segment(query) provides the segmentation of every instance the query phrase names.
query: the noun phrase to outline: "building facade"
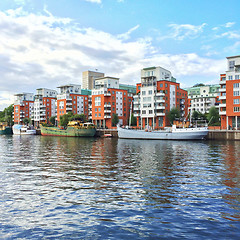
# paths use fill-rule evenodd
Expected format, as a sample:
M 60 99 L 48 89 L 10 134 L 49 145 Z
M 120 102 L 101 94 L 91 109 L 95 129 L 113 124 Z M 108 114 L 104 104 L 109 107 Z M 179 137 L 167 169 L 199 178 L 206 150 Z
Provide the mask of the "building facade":
M 23 124 L 24 117 L 29 119 L 32 118 L 33 109 L 34 103 L 34 94 L 32 93 L 21 93 L 19 94 L 15 94 L 14 97 L 14 116 L 13 116 L 15 125 L 16 124 Z
M 50 118 L 50 117 L 58 115 L 57 114 L 56 109 L 57 111 L 56 105 L 57 91 L 55 90 L 44 88 L 40 88 L 36 90 L 36 94 L 34 98 L 34 109 L 32 119 L 34 122 L 34 126 L 38 126 L 37 127 L 42 123 L 48 123 Z
M 95 87 L 92 92 L 92 103 L 91 107 L 92 119 L 93 123 L 99 127 L 110 128 L 114 127 L 112 123 L 112 118 L 115 113 L 118 117 L 120 125 L 127 125 L 129 117 L 132 95 L 127 89 L 119 89 L 119 78 L 109 77 L 102 77 L 104 78 L 99 78 L 95 80 Z
M 203 114 L 208 113 L 210 108 L 213 106 L 219 108 L 220 85 L 216 84 L 214 85 L 207 85 L 195 87 L 193 87 L 186 89 L 188 93 L 189 103 L 188 111 L 191 116 L 194 111 L 195 111 L 199 112 Z
M 84 71 L 82 74 L 82 88 L 85 89 L 90 89 L 90 90 L 94 89 L 95 85 L 95 79 L 98 78 L 104 77 L 104 73 L 102 73 L 94 71 Z
M 236 56 L 227 57 L 228 64 L 228 68 L 225 74 L 221 74 L 220 77 L 220 87 L 221 85 L 220 92 L 221 94 L 219 98 L 220 98 L 220 103 L 219 108 L 220 106 L 221 128 L 224 129 L 239 129 L 240 127 L 240 55 Z
M 71 84 L 66 84 L 68 85 L 59 86 L 60 92 L 57 96 L 57 119 L 58 123 L 60 120 L 60 116 L 61 116 L 70 112 L 72 112 L 74 115 L 79 114 L 84 114 L 87 120 L 88 118 L 88 108 L 89 96 L 91 93 L 91 91 L 83 90 L 81 89 L 81 85 Z
M 134 97 L 134 104 L 133 106 L 134 116 L 137 117 L 137 126 L 143 128 L 147 126 L 156 129 L 171 125 L 167 117 L 168 112 L 174 107 L 180 109 L 181 119 L 186 120 L 188 113 L 188 102 L 187 91 L 180 88 L 180 84 L 176 83 L 176 79 L 172 77 L 171 72 L 161 67 L 151 67 L 149 68 L 145 68 L 141 70 L 141 83 L 137 84 L 137 93 Z

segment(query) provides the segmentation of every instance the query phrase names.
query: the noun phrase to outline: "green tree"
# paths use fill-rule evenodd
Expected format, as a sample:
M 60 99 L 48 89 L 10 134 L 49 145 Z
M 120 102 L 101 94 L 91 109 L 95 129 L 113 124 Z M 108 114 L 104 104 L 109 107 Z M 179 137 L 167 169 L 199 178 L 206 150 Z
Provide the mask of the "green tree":
M 49 120 L 49 122 L 53 125 L 55 125 L 56 117 L 57 116 L 51 116 Z
M 137 126 L 137 119 L 132 113 L 131 116 L 131 121 L 130 122 L 131 126 Z
M 77 115 L 73 115 L 70 119 L 71 120 L 77 120 L 82 122 L 86 122 L 86 118 L 84 114 L 75 114 Z
M 14 108 L 13 104 L 11 105 L 3 110 L 4 111 L 0 112 L 0 122 L 7 122 L 8 125 L 11 126 L 13 125 L 13 116 Z
M 207 117 L 209 122 L 209 125 L 212 126 L 220 125 L 220 118 L 218 109 L 214 106 L 210 108 L 209 112 Z
M 30 118 L 24 118 L 23 121 L 24 124 L 27 125 L 31 122 Z
M 194 120 L 197 120 L 199 118 L 200 114 L 198 111 L 193 111 L 191 118 Z
M 118 115 L 117 114 L 113 114 L 112 117 L 112 126 L 116 126 L 118 124 L 119 120 Z
M 167 113 L 167 117 L 171 124 L 173 124 L 173 121 L 180 118 L 180 110 L 178 108 L 174 107 Z

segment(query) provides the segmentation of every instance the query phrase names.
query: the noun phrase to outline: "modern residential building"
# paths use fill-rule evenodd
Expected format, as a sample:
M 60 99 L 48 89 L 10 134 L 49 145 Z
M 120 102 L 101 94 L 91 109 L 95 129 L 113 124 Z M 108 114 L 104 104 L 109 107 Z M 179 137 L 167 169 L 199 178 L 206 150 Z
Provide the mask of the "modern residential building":
M 23 119 L 26 118 L 30 118 L 32 117 L 34 101 L 34 94 L 32 93 L 20 93 L 14 95 L 14 123 L 24 124 L 23 123 Z
M 128 90 L 124 89 L 120 89 L 119 84 L 119 78 L 111 77 L 105 77 L 99 78 L 95 80 L 95 87 L 92 91 L 92 106 L 91 104 L 92 112 L 92 119 L 93 123 L 99 127 L 108 128 L 113 128 L 112 120 L 113 114 L 117 114 L 119 121 L 119 125 L 127 125 L 129 117 L 131 103 L 132 93 L 128 93 Z
M 36 90 L 36 94 L 34 98 L 34 109 L 32 119 L 34 122 L 34 126 L 38 126 L 37 127 L 41 124 L 39 123 L 45 123 L 49 122 L 50 117 L 58 115 L 57 114 L 56 110 L 56 105 L 57 91 L 55 90 L 44 88 L 40 88 Z
M 220 101 L 221 101 L 219 106 L 220 108 L 221 124 L 221 128 L 224 129 L 239 129 L 240 127 L 240 55 L 236 56 L 227 57 L 228 63 L 228 68 L 225 74 L 221 74 L 220 77 L 220 86 L 221 86 L 220 90 L 221 96 L 219 97 Z
M 85 89 L 90 89 L 90 90 L 94 89 L 95 85 L 95 79 L 98 78 L 104 77 L 104 73 L 96 72 L 98 71 L 84 71 L 82 74 L 82 88 Z
M 91 93 L 91 91 L 81 89 L 81 85 L 71 84 L 66 84 L 68 85 L 59 86 L 60 92 L 57 96 L 57 121 L 60 121 L 60 116 L 61 116 L 69 112 L 73 112 L 74 116 L 76 114 L 84 114 L 87 119 L 88 119 L 88 106 L 89 96 Z
M 186 120 L 188 113 L 188 102 L 187 91 L 180 88 L 180 84 L 176 83 L 176 79 L 172 75 L 170 71 L 165 69 L 161 67 L 149 67 L 141 70 L 141 83 L 137 84 L 137 93 L 134 97 L 134 116 L 137 117 L 137 126 L 144 128 L 147 126 L 151 127 L 155 129 L 171 125 L 167 117 L 167 113 L 174 107 L 178 108 L 180 111 L 182 120 Z
M 220 89 L 220 85 L 216 84 L 214 85 L 206 85 L 193 87 L 185 89 L 188 93 L 188 99 L 190 99 L 190 103 L 188 107 L 188 112 L 189 110 L 190 115 L 195 111 L 199 112 L 203 114 L 208 113 L 210 108 L 214 106 L 218 108 L 219 106 L 219 98 L 220 94 L 219 89 Z

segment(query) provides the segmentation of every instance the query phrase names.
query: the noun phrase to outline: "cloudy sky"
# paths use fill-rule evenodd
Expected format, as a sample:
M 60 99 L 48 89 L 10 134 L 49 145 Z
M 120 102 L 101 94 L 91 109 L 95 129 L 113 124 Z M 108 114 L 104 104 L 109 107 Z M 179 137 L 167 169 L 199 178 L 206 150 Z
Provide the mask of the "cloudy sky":
M 140 68 L 152 66 L 161 66 L 170 70 L 182 87 L 189 87 L 196 83 L 214 84 L 219 82 L 219 74 L 226 72 L 226 56 L 240 55 L 240 19 L 239 21 L 240 0 L 147 0 L 1 0 L 0 7 L 0 110 L 13 102 L 13 94 L 24 92 L 35 92 L 36 88 L 46 87 L 54 89 L 58 86 L 68 83 L 81 84 L 82 71 L 97 69 L 109 76 L 118 77 L 122 83 L 134 84 L 140 81 Z

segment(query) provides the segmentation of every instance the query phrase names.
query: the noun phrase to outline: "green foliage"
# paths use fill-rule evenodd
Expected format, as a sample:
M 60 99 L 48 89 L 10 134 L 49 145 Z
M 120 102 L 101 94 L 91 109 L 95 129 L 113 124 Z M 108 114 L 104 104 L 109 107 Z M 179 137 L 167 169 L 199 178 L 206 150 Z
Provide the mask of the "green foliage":
M 75 114 L 77 115 L 73 115 L 70 119 L 70 121 L 73 120 L 77 120 L 82 122 L 86 122 L 86 118 L 84 114 Z
M 131 123 L 130 121 L 131 126 L 137 126 L 137 119 L 132 113 L 131 116 Z
M 24 124 L 27 125 L 31 122 L 30 118 L 24 118 L 23 121 Z
M 51 118 L 50 116 L 49 122 L 53 125 L 55 125 L 56 116 L 52 116 Z
M 117 114 L 113 114 L 112 117 L 112 126 L 116 126 L 118 124 L 119 120 L 118 115 Z
M 173 121 L 180 118 L 180 110 L 178 108 L 174 107 L 167 113 L 167 118 L 168 118 L 171 124 L 173 124 Z
M 4 111 L 0 112 L 0 122 L 7 122 L 8 125 L 11 126 L 13 125 L 13 116 L 14 108 L 13 104 L 11 105 L 3 110 Z
M 191 118 L 194 120 L 197 120 L 199 117 L 200 113 L 197 111 L 193 111 Z
M 208 118 L 209 124 L 211 126 L 219 126 L 215 124 L 220 124 L 220 118 L 219 113 L 217 108 L 213 106 L 213 107 L 210 108 L 207 118 Z
M 206 85 L 202 83 L 198 83 L 193 86 L 194 87 L 199 87 L 204 86 Z
M 60 124 L 59 122 L 60 126 L 62 126 L 66 127 L 69 121 L 70 116 L 67 114 L 63 114 L 65 115 L 60 116 Z

